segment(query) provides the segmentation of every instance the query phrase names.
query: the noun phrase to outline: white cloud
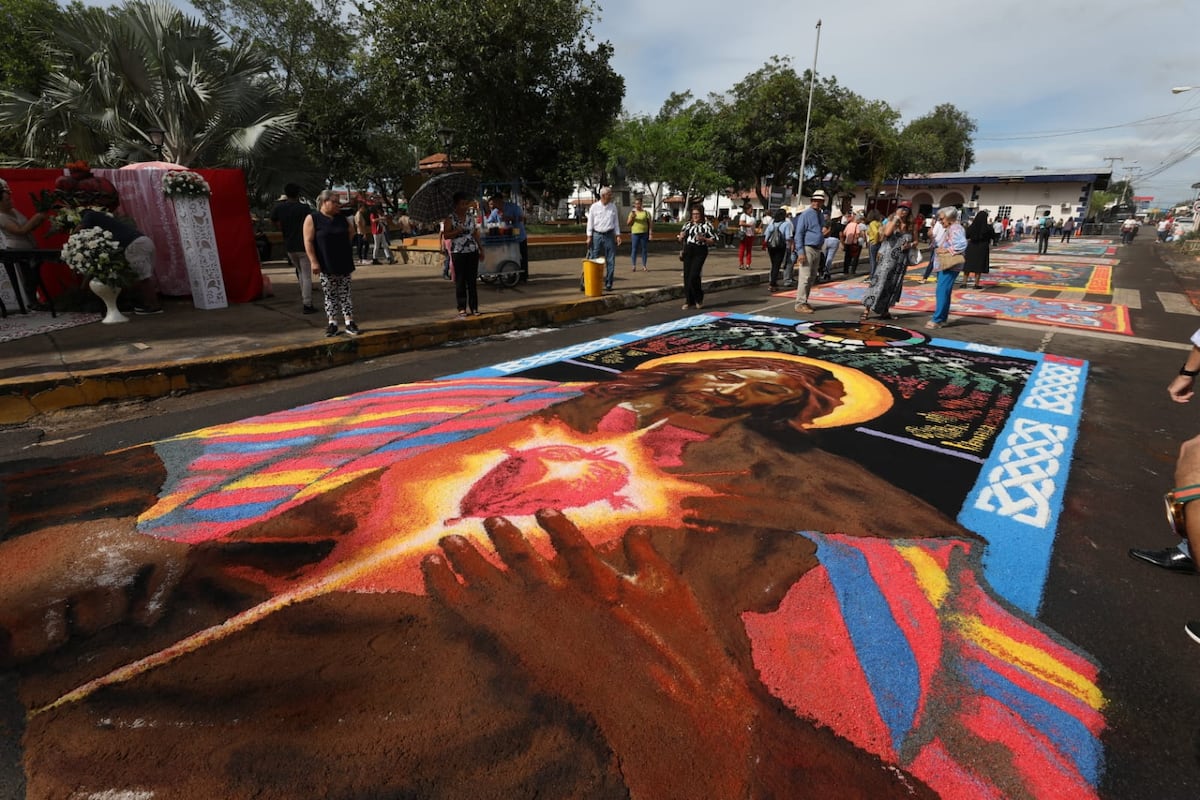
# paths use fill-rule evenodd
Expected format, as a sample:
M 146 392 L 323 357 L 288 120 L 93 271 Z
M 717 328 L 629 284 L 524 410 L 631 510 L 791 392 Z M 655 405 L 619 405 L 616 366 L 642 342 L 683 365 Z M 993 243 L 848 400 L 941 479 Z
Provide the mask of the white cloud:
M 698 97 L 726 90 L 775 55 L 790 56 L 798 73 L 812 65 L 818 16 L 822 19 L 818 72 L 869 98 L 886 100 L 909 120 L 949 101 L 978 121 L 977 167 L 1000 169 L 1100 166 L 1107 155 L 1125 158 L 1114 165 L 1118 179 L 1126 166 L 1138 166 L 1147 175 L 1189 148 L 1200 147 L 1200 91 L 1172 96 L 1170 87 L 1185 84 L 1200 85 L 1200 48 L 1195 47 L 1200 8 L 1180 0 L 1057 0 L 1036 5 L 926 5 L 868 0 L 828 5 L 776 0 L 754 4 L 696 0 L 683 4 L 638 0 L 598 0 L 600 19 L 593 28 L 597 38 L 614 43 L 614 68 L 626 78 L 626 109 L 634 113 L 655 113 L 671 91 L 691 90 Z M 1136 184 L 1140 194 L 1152 194 L 1168 202 L 1193 195 L 1190 184 L 1200 181 L 1199 153 Z M 1185 110 L 1191 112 L 1140 126 L 1092 130 Z M 1069 136 L 996 140 L 1041 132 L 1084 131 Z

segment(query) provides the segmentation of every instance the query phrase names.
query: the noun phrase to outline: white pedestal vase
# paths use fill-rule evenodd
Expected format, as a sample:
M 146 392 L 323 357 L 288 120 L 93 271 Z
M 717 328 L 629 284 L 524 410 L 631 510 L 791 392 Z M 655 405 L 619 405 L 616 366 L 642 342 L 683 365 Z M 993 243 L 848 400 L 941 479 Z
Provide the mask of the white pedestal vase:
M 228 303 L 218 255 L 209 198 L 204 196 L 176 196 L 172 198 L 194 306 L 201 309 L 226 308 Z
M 101 323 L 112 324 L 129 322 L 129 318 L 120 312 L 117 305 L 117 298 L 120 292 L 119 288 L 113 287 L 92 278 L 89 282 L 89 287 L 105 304 L 107 312 Z

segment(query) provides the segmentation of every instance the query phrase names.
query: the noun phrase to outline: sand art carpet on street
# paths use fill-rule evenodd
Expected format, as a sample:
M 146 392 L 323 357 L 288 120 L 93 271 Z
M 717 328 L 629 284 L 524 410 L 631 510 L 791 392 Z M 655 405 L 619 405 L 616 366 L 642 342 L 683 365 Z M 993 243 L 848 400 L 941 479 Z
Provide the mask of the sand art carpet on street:
M 982 286 L 1010 286 L 1016 288 L 1028 288 L 1063 291 L 1074 290 L 1089 293 L 1112 294 L 1112 267 L 1105 266 L 1047 262 L 1035 263 L 1025 263 L 1009 261 L 993 256 L 990 263 L 990 271 L 982 276 Z M 909 277 L 920 277 L 924 270 L 923 264 L 909 271 Z
M 1047 254 L 1054 255 L 1097 256 L 1110 256 L 1117 254 L 1118 248 L 1111 240 L 1083 239 L 1075 239 L 1068 243 L 1061 242 L 1053 237 L 1048 245 Z M 1026 239 L 1021 242 L 1008 243 L 1002 246 L 1003 251 L 1021 254 L 1038 254 L 1038 245 L 1035 239 Z
M 955 289 L 951 305 L 951 316 L 974 316 L 1132 335 L 1127 307 L 1100 303 L 1043 299 L 1024 296 L 997 294 L 985 291 Z M 815 287 L 810 296 L 814 305 L 851 306 L 854 313 L 859 312 L 867 284 L 861 281 L 842 282 Z M 901 299 L 892 307 L 894 312 L 932 313 L 936 306 L 934 283 L 918 284 L 909 280 L 905 285 Z
M 831 797 L 1094 798 L 1103 770 L 1104 705 L 1097 664 L 1037 620 L 1079 425 L 1087 362 L 929 337 L 904 327 L 707 313 L 437 380 L 386 387 L 211 428 L 38 472 L 6 476 L 0 621 L 28 715 L 21 744 L 30 797 L 277 798 L 316 797 L 790 797 L 801 788 Z

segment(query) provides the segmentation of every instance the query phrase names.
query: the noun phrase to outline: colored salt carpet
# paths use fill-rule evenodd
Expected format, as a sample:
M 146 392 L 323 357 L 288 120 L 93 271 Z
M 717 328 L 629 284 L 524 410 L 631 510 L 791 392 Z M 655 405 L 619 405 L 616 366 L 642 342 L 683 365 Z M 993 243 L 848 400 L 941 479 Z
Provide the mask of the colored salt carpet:
M 951 315 L 987 317 L 995 319 L 1133 335 L 1127 307 L 1099 303 L 1050 300 L 969 290 L 955 290 L 951 307 Z M 816 287 L 811 294 L 811 301 L 817 304 L 827 304 L 859 306 L 866 290 L 866 283 L 861 281 L 828 284 Z M 905 285 L 903 297 L 892 309 L 899 312 L 932 313 L 936 305 L 933 282 L 927 284 Z

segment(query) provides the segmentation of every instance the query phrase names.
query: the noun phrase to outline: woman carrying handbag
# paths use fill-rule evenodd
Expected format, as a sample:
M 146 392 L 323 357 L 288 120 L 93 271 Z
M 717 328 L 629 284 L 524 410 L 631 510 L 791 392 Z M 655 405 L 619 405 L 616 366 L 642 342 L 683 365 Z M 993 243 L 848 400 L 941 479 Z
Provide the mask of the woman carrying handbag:
M 937 213 L 943 229 L 936 238 L 931 256 L 934 270 L 937 274 L 936 295 L 936 310 L 931 320 L 926 324 L 926 328 L 935 329 L 943 327 L 948 320 L 953 288 L 958 275 L 964 263 L 964 253 L 968 244 L 965 231 L 959 222 L 957 208 L 947 207 Z

